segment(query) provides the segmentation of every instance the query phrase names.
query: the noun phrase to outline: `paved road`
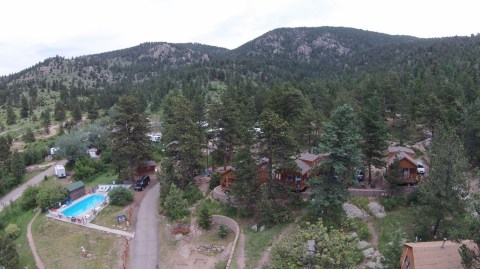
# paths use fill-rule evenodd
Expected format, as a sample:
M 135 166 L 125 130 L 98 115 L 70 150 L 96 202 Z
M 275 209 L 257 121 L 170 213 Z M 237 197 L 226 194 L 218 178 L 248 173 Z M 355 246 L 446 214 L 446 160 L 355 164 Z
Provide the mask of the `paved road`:
M 159 268 L 159 247 L 158 232 L 157 211 L 159 195 L 159 185 L 158 183 L 146 189 L 147 193 L 140 205 L 138 213 L 135 234 L 135 238 L 130 242 L 132 242 L 130 250 L 131 255 L 130 266 L 131 269 L 143 268 L 148 269 L 155 269 Z
M 4 197 L 0 199 L 0 211 L 2 211 L 4 207 L 10 203 L 10 201 L 14 201 L 18 199 L 27 187 L 32 185 L 36 185 L 43 181 L 45 175 L 50 176 L 54 174 L 54 167 L 59 164 L 64 165 L 66 162 L 66 160 L 60 160 L 55 164 L 50 167 L 44 171 L 36 175 L 30 179 L 30 180 L 13 190 L 5 196 Z

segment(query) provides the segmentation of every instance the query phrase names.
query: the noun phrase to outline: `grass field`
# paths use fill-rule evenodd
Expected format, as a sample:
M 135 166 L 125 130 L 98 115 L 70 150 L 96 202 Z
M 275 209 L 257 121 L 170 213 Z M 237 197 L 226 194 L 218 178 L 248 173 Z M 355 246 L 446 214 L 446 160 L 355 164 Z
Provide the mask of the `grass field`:
M 275 227 L 269 228 L 262 232 L 254 232 L 248 229 L 245 233 L 246 237 L 245 242 L 245 247 L 246 267 L 247 269 L 251 268 L 255 268 L 264 250 L 273 243 L 273 241 L 277 236 L 281 234 L 282 230 L 287 226 L 285 225 L 276 225 Z
M 406 238 L 408 242 L 413 239 L 414 235 L 410 233 L 414 231 L 415 220 L 415 216 L 412 208 L 408 207 L 401 207 L 391 212 L 387 213 L 386 217 L 382 218 L 374 218 L 374 225 L 379 235 L 379 247 L 380 251 L 383 251 L 389 242 L 392 240 L 393 236 L 396 232 L 400 232 L 402 234 L 402 238 Z
M 125 245 L 125 239 L 121 238 L 95 230 L 59 221 L 53 220 L 41 215 L 33 224 L 32 231 L 39 255 L 47 268 L 57 268 L 61 269 L 66 268 L 73 269 L 122 268 L 122 252 Z M 91 258 L 82 257 L 81 250 L 82 245 L 91 256 Z

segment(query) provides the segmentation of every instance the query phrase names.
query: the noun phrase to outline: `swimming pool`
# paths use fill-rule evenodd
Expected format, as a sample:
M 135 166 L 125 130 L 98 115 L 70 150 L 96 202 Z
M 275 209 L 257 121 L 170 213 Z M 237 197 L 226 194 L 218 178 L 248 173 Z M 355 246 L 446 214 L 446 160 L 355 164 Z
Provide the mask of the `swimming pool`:
M 72 205 L 61 211 L 62 214 L 66 216 L 72 217 L 76 217 L 98 205 L 104 201 L 105 201 L 106 197 L 105 195 L 98 194 L 94 194 Z

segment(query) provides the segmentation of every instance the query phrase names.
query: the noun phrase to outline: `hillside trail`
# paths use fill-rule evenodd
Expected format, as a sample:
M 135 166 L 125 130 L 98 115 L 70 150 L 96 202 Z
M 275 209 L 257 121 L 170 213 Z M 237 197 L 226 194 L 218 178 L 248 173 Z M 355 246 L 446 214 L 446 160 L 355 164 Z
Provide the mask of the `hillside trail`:
M 266 248 L 262 253 L 258 263 L 255 269 L 262 269 L 264 265 L 270 264 L 271 262 L 271 251 L 274 245 L 278 243 L 289 234 L 292 229 L 294 228 L 295 224 L 295 222 L 293 222 L 288 225 L 274 241 L 273 241 L 271 245 Z
M 367 217 L 363 217 L 363 219 L 366 223 L 369 229 L 371 234 L 371 238 L 370 242 L 373 248 L 378 249 L 378 233 L 373 224 L 374 218 L 370 213 Z M 369 197 L 369 202 L 377 201 L 377 199 L 373 197 Z
M 42 210 L 38 209 L 37 212 L 28 224 L 27 229 L 27 237 L 28 243 L 33 254 L 34 255 L 35 263 L 38 269 L 45 269 L 45 265 L 44 264 L 40 258 L 37 252 L 36 247 L 34 242 L 32 233 L 31 228 L 32 224 L 36 218 L 37 218 L 41 211 Z

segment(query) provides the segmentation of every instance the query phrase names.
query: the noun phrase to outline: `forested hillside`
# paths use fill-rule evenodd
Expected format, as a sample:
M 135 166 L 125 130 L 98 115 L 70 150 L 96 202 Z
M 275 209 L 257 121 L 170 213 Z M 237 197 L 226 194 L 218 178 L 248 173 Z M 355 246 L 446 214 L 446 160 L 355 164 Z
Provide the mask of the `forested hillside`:
M 275 88 L 300 90 L 318 117 L 328 118 L 333 108 L 342 103 L 351 103 L 360 108 L 364 101 L 361 93 L 364 89 L 378 93 L 381 97 L 385 115 L 394 121 L 394 135 L 398 140 L 407 141 L 413 136 L 425 134 L 416 131 L 419 127 L 432 133 L 437 123 L 447 123 L 454 126 L 465 140 L 472 161 L 478 163 L 480 146 L 478 137 L 479 107 L 479 82 L 480 36 L 423 39 L 407 36 L 394 36 L 349 28 L 320 27 L 316 28 L 284 28 L 273 30 L 233 50 L 198 44 L 145 43 L 135 47 L 110 52 L 67 59 L 59 56 L 51 58 L 18 73 L 0 78 L 0 103 L 5 111 L 9 109 L 18 117 L 28 118 L 40 112 L 45 105 L 59 104 L 67 111 L 79 110 L 85 112 L 95 105 L 105 110 L 114 105 L 120 95 L 133 94 L 139 97 L 143 105 L 157 112 L 168 91 L 181 91 L 186 98 L 194 103 L 199 121 L 204 118 L 209 105 L 218 98 L 218 93 L 229 87 L 236 89 L 238 98 L 243 98 L 242 103 L 247 99 L 254 104 L 256 115 L 260 114 L 265 106 L 266 97 Z M 2 125 L 12 123 L 5 116 L 2 120 Z

